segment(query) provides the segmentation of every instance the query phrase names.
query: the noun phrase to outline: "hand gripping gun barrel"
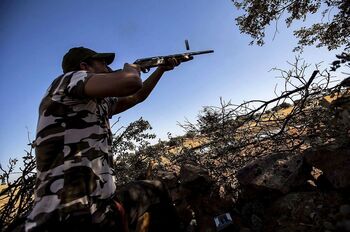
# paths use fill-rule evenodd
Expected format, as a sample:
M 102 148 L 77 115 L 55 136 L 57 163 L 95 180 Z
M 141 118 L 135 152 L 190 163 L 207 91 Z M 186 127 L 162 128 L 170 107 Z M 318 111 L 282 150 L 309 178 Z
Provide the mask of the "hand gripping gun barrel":
M 189 52 L 188 52 L 177 54 L 162 56 L 157 56 L 139 59 L 138 59 L 133 63 L 140 66 L 142 72 L 147 73 L 151 68 L 156 67 L 162 65 L 166 65 L 169 60 L 174 58 L 178 60 L 180 62 L 185 62 L 193 59 L 193 56 L 205 54 L 212 53 L 215 51 L 213 50 L 203 50 L 205 51 Z M 185 40 L 186 48 L 189 51 L 189 47 L 188 40 Z

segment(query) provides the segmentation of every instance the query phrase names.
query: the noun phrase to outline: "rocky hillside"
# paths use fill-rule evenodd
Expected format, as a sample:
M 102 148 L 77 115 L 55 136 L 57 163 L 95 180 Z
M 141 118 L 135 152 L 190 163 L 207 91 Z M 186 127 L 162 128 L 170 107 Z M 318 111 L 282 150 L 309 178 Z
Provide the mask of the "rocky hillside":
M 314 92 L 310 92 L 293 105 L 287 108 L 279 107 L 266 111 L 267 102 L 261 111 L 249 110 L 248 102 L 239 106 L 231 105 L 206 109 L 198 121 L 199 127 L 190 125 L 187 135 L 149 146 L 147 140 L 155 137 L 148 133 L 149 123 L 141 119 L 131 124 L 119 135 L 114 137 L 113 150 L 115 154 L 115 170 L 118 186 L 137 179 L 157 179 L 165 183 L 181 218 L 183 231 L 336 231 L 350 231 L 350 178 L 349 174 L 350 162 L 350 98 L 349 91 L 340 91 L 332 89 L 339 94 L 328 98 L 318 98 L 325 95 L 316 88 Z M 7 204 L 0 207 L 1 213 L 0 227 L 16 223 L 15 219 L 23 216 L 31 208 L 35 177 L 34 173 L 35 161 L 30 150 L 23 158 L 25 162 L 23 173 L 6 191 L 0 190 L 1 200 L 6 200 L 11 197 Z M 280 103 L 279 97 L 273 100 Z
M 350 231 L 350 173 L 349 102 L 343 99 L 335 104 L 341 104 L 339 123 L 346 128 L 347 133 L 341 140 L 335 139 L 320 140 L 317 135 L 315 139 L 308 131 L 301 132 L 304 137 L 317 143 L 304 143 L 296 149 L 275 151 L 268 146 L 283 146 L 286 140 L 279 140 L 278 144 L 267 141 L 259 143 L 260 147 L 248 146 L 225 158 L 215 157 L 210 164 L 206 166 L 203 160 L 208 158 L 212 151 L 203 149 L 205 143 L 211 143 L 206 139 L 196 138 L 191 146 L 190 139 L 185 139 L 187 149 L 192 150 L 187 154 L 201 157 L 195 161 L 189 157 L 172 159 L 163 157 L 161 162 L 149 164 L 148 178 L 162 180 L 167 186 L 182 219 L 183 227 L 186 231 L 310 231 Z M 181 149 L 174 145 L 171 149 L 174 156 Z M 330 106 L 336 102 L 328 101 L 326 108 Z M 290 109 L 281 109 L 285 112 L 290 112 Z M 237 165 L 230 165 L 236 161 Z
M 300 154 L 296 153 L 276 153 L 257 159 L 238 170 L 237 177 L 241 192 L 238 199 L 232 200 L 235 194 L 227 192 L 221 187 L 216 184 L 209 171 L 199 167 L 195 164 L 184 164 L 175 172 L 158 171 L 152 179 L 159 179 L 166 183 L 176 206 L 182 218 L 183 225 L 189 231 L 217 231 L 218 227 L 215 223 L 215 217 L 229 212 L 232 221 L 223 231 L 350 231 L 350 171 L 350 143 L 347 147 L 327 146 L 316 150 L 310 149 Z

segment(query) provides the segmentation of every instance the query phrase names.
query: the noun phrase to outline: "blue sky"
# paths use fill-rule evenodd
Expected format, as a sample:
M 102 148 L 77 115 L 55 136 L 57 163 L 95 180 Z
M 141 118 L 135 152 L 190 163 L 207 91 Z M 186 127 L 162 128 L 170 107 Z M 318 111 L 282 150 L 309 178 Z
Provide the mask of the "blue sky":
M 192 51 L 211 49 L 215 50 L 214 54 L 200 56 L 165 74 L 151 95 L 146 101 L 124 113 L 120 114 L 120 122 L 114 128 L 118 128 L 142 117 L 150 122 L 159 138 L 166 138 L 167 131 L 180 136 L 183 132 L 176 122 L 182 122 L 187 118 L 193 122 L 202 106 L 211 105 L 219 105 L 219 97 L 240 104 L 243 100 L 266 99 L 273 97 L 277 73 L 267 72 L 274 67 L 288 68 L 286 61 L 292 61 L 295 56 L 291 49 L 297 44 L 291 31 L 286 29 L 281 21 L 278 36 L 273 41 L 273 28 L 267 31 L 266 45 L 262 47 L 248 45 L 250 38 L 240 33 L 233 19 L 239 15 L 230 0 L 162 0 L 102 0 L 98 1 L 82 0 L 62 0 L 58 1 L 48 0 L 2 0 L 0 4 L 0 96 L 1 100 L 0 129 L 0 163 L 5 164 L 9 157 L 21 157 L 28 141 L 27 131 L 31 139 L 35 138 L 36 125 L 38 116 L 38 107 L 43 94 L 54 78 L 61 74 L 61 58 L 71 47 L 84 46 L 100 52 L 116 52 L 117 57 L 111 67 L 115 69 L 121 68 L 124 63 L 131 63 L 139 58 L 176 53 L 185 51 L 184 39 L 188 39 Z M 325 68 L 335 56 L 322 49 L 307 48 L 303 55 L 306 61 L 313 63 L 324 61 Z M 118 119 L 118 115 L 111 120 L 111 125 Z M 142 75 L 144 80 L 148 75 Z

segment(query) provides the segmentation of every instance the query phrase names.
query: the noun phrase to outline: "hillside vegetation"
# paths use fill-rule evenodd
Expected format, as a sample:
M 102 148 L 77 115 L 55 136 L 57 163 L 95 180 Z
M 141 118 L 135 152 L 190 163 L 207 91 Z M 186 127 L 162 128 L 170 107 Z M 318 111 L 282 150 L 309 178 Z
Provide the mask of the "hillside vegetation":
M 346 79 L 334 86 L 329 86 L 331 75 L 326 71 L 315 70 L 310 77 L 304 75 L 292 80 L 285 75 L 286 85 L 284 90 L 272 100 L 254 100 L 237 105 L 220 100 L 220 106 L 204 108 L 199 114 L 196 123 L 186 122 L 180 125 L 185 131 L 185 136 L 169 137 L 168 141 L 160 141 L 155 145 L 150 145 L 150 140 L 156 137 L 150 132 L 151 125 L 142 118 L 114 133 L 113 148 L 117 186 L 121 186 L 131 181 L 142 179 L 157 179 L 163 181 L 169 189 L 173 201 L 181 217 L 182 227 L 188 231 L 217 231 L 214 217 L 227 212 L 238 220 L 227 225 L 231 232 L 246 229 L 253 231 L 267 231 L 272 228 L 306 231 L 319 231 L 324 228 L 324 221 L 336 228 L 343 228 L 347 221 L 346 214 L 340 220 L 328 217 L 324 211 L 310 212 L 300 208 L 296 210 L 306 214 L 319 214 L 320 221 L 304 220 L 293 214 L 290 223 L 281 217 L 281 225 L 274 224 L 279 216 L 277 212 L 287 199 L 294 196 L 296 206 L 313 198 L 318 200 L 316 207 L 320 205 L 329 212 L 336 211 L 350 203 L 344 196 L 350 184 L 344 180 L 345 171 L 339 177 L 342 181 L 335 179 L 332 170 L 344 170 L 338 166 L 348 162 L 344 157 L 349 149 L 350 113 L 350 96 Z M 35 179 L 35 159 L 31 148 L 23 158 L 24 164 L 21 177 L 10 182 L 9 178 L 16 164 L 15 160 L 10 161 L 8 170 L 1 168 L 3 172 L 2 177 L 8 184 L 2 186 L 1 192 L 0 221 L 2 229 L 14 225 L 29 212 L 32 205 Z M 321 161 L 317 159 L 328 154 L 339 154 L 339 158 L 333 159 L 334 163 Z M 300 73 L 300 69 L 306 70 L 307 65 L 295 66 L 288 75 L 293 76 Z M 324 207 L 332 199 L 337 199 L 334 207 Z M 301 223 L 309 226 L 297 227 Z

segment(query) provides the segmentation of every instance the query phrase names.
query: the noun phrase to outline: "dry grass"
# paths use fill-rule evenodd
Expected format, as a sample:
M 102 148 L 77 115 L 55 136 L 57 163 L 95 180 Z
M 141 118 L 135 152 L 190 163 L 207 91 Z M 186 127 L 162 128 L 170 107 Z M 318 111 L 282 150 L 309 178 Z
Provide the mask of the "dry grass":
M 270 124 L 265 124 L 268 123 L 272 120 L 282 120 L 292 113 L 294 106 L 289 106 L 291 107 L 284 108 L 277 111 L 273 114 L 269 113 L 262 115 L 261 120 L 260 118 L 260 123 L 265 123 L 264 126 L 268 126 Z M 186 148 L 190 148 L 189 149 L 198 147 L 209 142 L 207 138 L 201 138 L 195 137 L 197 138 L 188 138 L 184 140 L 182 146 Z M 325 96 L 322 98 L 328 103 L 326 104 L 330 104 L 335 100 L 345 95 L 350 94 L 349 90 L 344 94 L 336 94 Z M 181 146 L 174 146 L 169 149 L 169 153 L 175 154 L 180 152 L 182 148 L 181 147 Z M 254 127 L 256 127 L 256 122 L 248 122 L 246 126 L 243 126 L 243 130 L 244 129 L 248 127 L 251 128 L 251 131 L 254 132 Z M 291 131 L 290 133 L 296 133 L 292 131 Z
M 0 200 L 0 207 L 7 203 L 8 199 L 8 197 L 3 197 L 5 198 L 1 197 Z M 2 192 L 7 186 L 8 185 L 0 185 L 0 192 Z
M 169 149 L 169 153 L 175 154 L 180 152 L 183 146 L 184 147 L 190 149 L 195 148 L 204 144 L 208 142 L 208 139 L 206 138 L 196 137 L 194 138 L 185 138 L 182 143 L 181 146 L 174 146 Z

